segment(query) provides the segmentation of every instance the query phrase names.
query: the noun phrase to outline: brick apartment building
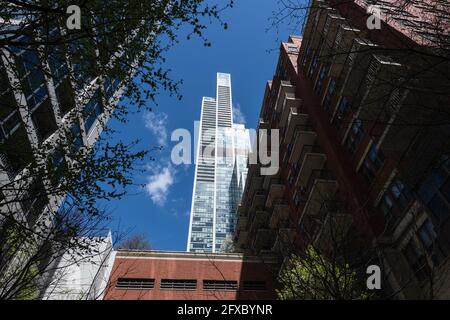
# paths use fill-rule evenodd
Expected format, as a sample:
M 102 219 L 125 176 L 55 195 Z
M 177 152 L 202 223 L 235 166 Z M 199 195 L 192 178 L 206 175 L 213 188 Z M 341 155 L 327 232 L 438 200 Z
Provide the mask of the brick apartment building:
M 329 252 L 334 242 L 351 243 L 355 259 L 364 252 L 372 254 L 371 264 L 379 264 L 383 273 L 383 288 L 387 297 L 397 299 L 420 298 L 450 298 L 450 240 L 449 223 L 450 211 L 449 146 L 450 136 L 449 97 L 449 53 L 448 48 L 450 7 L 447 2 L 409 1 L 407 6 L 400 6 L 398 1 L 375 1 L 382 11 L 381 29 L 369 30 L 366 23 L 368 3 L 363 1 L 315 1 L 311 3 L 302 37 L 290 36 L 287 42 L 282 44 L 276 73 L 266 86 L 258 129 L 280 129 L 280 170 L 274 176 L 261 176 L 259 164 L 249 165 L 246 187 L 239 207 L 235 242 L 240 252 L 255 255 L 274 253 L 283 259 L 290 253 L 311 244 L 323 252 Z
M 275 299 L 276 260 L 269 257 L 248 257 L 241 254 L 176 252 L 162 251 L 141 251 L 119 250 L 116 255 L 104 299 L 109 300 L 200 300 L 236 300 L 247 299 L 251 300 L 266 299 Z

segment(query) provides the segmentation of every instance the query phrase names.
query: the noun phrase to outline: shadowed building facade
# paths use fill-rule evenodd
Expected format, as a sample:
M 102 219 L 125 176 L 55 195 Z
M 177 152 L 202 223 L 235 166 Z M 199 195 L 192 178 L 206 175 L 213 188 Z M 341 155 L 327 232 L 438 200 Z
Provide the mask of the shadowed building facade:
M 250 164 L 243 196 L 239 208 L 235 241 L 238 251 L 255 255 L 275 252 L 282 262 L 290 253 L 300 251 L 310 244 L 323 253 L 333 252 L 338 244 L 345 243 L 356 267 L 365 272 L 365 263 L 380 265 L 382 272 L 382 288 L 390 298 L 450 298 L 450 229 L 450 200 L 449 155 L 450 123 L 448 115 L 449 62 L 445 44 L 448 38 L 450 6 L 446 3 L 429 1 L 410 1 L 408 5 L 399 8 L 400 1 L 376 1 L 382 13 L 381 28 L 370 30 L 367 26 L 369 2 L 359 1 L 312 1 L 301 36 L 291 36 L 281 47 L 276 73 L 266 86 L 258 129 L 280 129 L 280 171 L 274 176 L 261 176 L 259 164 Z

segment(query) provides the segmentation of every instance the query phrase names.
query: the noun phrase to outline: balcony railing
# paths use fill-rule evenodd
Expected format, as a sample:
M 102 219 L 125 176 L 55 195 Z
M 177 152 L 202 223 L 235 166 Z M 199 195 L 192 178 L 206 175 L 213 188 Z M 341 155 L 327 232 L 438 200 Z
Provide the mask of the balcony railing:
M 273 246 L 272 249 L 273 252 L 279 252 L 285 255 L 293 251 L 294 247 L 293 245 L 295 237 L 295 229 L 291 228 L 282 228 L 278 230 L 276 238 Z
M 268 219 L 269 215 L 267 211 L 261 210 L 257 210 L 259 211 L 256 211 L 252 218 L 253 218 L 251 224 L 250 229 L 249 227 L 250 232 L 253 232 L 263 227 L 267 227 L 268 223 Z
M 313 129 L 309 126 L 307 126 L 308 120 L 308 115 L 300 113 L 300 111 L 296 108 L 291 108 L 288 117 L 286 129 L 282 139 L 282 143 L 288 145 L 290 144 L 292 139 L 295 135 L 294 134 L 297 129 L 299 130 L 303 129 L 304 130 L 308 128 Z
M 300 170 L 296 181 L 296 185 L 305 187 L 307 190 L 309 185 L 314 179 L 315 175 L 325 175 L 322 171 L 326 161 L 326 156 L 322 153 L 309 153 L 305 151 L 304 157 L 302 160 Z
M 317 234 L 314 240 L 314 245 L 321 250 L 324 251 L 331 246 L 339 244 L 345 237 L 351 225 L 353 220 L 351 215 L 347 213 L 341 213 L 331 212 L 326 214 L 323 220 L 323 223 L 318 230 Z
M 263 190 L 260 190 L 256 192 L 253 198 L 252 203 L 249 210 L 249 213 L 252 213 L 257 210 L 261 210 L 264 209 L 264 204 L 266 200 L 266 196 Z
M 315 170 L 311 175 L 306 188 L 309 195 L 302 214 L 318 215 L 323 207 L 329 200 L 333 200 L 335 194 L 337 190 L 337 182 L 331 172 L 327 170 Z
M 274 204 L 276 204 L 278 200 L 283 198 L 284 193 L 285 189 L 285 185 L 283 184 L 272 184 L 270 187 L 266 202 L 265 204 L 267 208 L 272 208 Z
M 272 246 L 273 241 L 272 238 L 272 233 L 270 229 L 265 228 L 261 228 L 256 231 L 256 234 L 253 243 L 253 248 L 257 253 L 261 251 L 262 250 L 270 250 Z
M 284 99 L 289 97 L 290 98 L 295 98 L 295 86 L 294 86 L 289 82 L 291 81 L 286 81 L 282 80 L 280 84 L 274 110 L 279 114 L 284 103 Z
M 245 230 L 247 227 L 248 217 L 241 215 L 239 217 L 238 215 L 236 229 L 239 230 Z
M 304 146 L 307 145 L 314 145 L 317 135 L 312 129 L 311 127 L 307 128 L 300 129 L 299 127 L 296 131 L 295 135 L 295 139 L 294 146 L 289 158 L 289 163 L 293 163 L 297 162 Z
M 279 225 L 288 220 L 291 211 L 289 206 L 284 202 L 286 201 L 280 200 L 282 201 L 277 201 L 274 205 L 271 217 L 270 216 L 269 227 L 273 229 L 278 227 Z
M 294 97 L 296 96 L 289 97 L 291 96 L 286 96 L 284 100 L 280 114 L 279 128 L 280 127 L 282 128 L 286 126 L 289 115 L 292 108 L 296 109 L 298 113 L 302 113 L 302 100 L 297 98 Z
M 306 154 L 309 153 L 322 153 L 322 150 L 319 145 L 313 144 L 315 145 L 304 145 L 303 147 L 299 158 L 299 162 L 302 162 L 305 157 Z
M 319 170 L 314 170 L 312 171 L 305 188 L 309 192 L 312 188 L 314 184 L 317 179 L 328 180 L 335 180 L 335 177 L 332 171 L 324 169 L 317 169 Z

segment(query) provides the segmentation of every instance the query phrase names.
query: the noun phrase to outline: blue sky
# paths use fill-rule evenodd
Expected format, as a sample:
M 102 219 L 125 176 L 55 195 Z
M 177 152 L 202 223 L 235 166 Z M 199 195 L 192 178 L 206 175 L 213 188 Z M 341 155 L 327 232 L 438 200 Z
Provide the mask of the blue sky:
M 279 40 L 287 40 L 289 34 L 295 33 L 291 25 L 266 32 L 269 25 L 268 19 L 276 8 L 276 0 L 241 0 L 235 2 L 234 8 L 227 10 L 223 15 L 223 19 L 230 25 L 226 31 L 217 25 L 212 25 L 206 32 L 206 36 L 212 43 L 212 47 L 204 47 L 199 39 L 183 40 L 167 54 L 166 67 L 172 69 L 172 78 L 184 80 L 180 90 L 184 98 L 180 101 L 162 92 L 158 98 L 158 105 L 152 113 L 140 113 L 129 116 L 129 122 L 125 124 L 113 120 L 107 125 L 118 131 L 112 139 L 127 141 L 141 139 L 140 147 L 148 149 L 164 143 L 165 149 L 155 154 L 157 161 L 149 163 L 146 172 L 135 177 L 135 182 L 148 184 L 145 189 L 132 188 L 129 195 L 122 199 L 109 202 L 108 207 L 114 217 L 110 227 L 129 231 L 133 233 L 144 233 L 151 243 L 154 249 L 169 250 L 186 250 L 194 171 L 194 165 L 184 166 L 175 166 L 170 163 L 170 150 L 176 143 L 170 141 L 170 134 L 176 128 L 187 128 L 193 136 L 194 122 L 200 118 L 200 106 L 202 96 L 215 96 L 216 72 L 230 73 L 232 81 L 233 106 L 240 110 L 247 127 L 254 128 L 258 118 L 266 81 L 272 78 L 277 63 Z

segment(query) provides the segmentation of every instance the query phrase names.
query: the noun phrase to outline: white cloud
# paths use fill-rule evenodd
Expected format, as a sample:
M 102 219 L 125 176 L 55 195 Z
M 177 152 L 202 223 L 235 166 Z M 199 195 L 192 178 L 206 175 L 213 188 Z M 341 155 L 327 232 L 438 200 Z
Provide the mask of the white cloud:
M 148 129 L 156 136 L 157 142 L 161 146 L 166 144 L 168 135 L 166 125 L 167 127 L 167 120 L 168 116 L 164 113 L 146 112 L 143 117 L 145 122 L 145 127 Z
M 233 121 L 234 123 L 245 124 L 246 122 L 245 117 L 242 111 L 241 110 L 240 104 L 235 104 L 237 105 L 233 106 Z
M 175 170 L 170 166 L 168 166 L 148 177 L 148 182 L 145 188 L 147 193 L 148 193 L 154 203 L 162 207 L 165 204 L 167 197 L 170 188 L 174 182 Z

